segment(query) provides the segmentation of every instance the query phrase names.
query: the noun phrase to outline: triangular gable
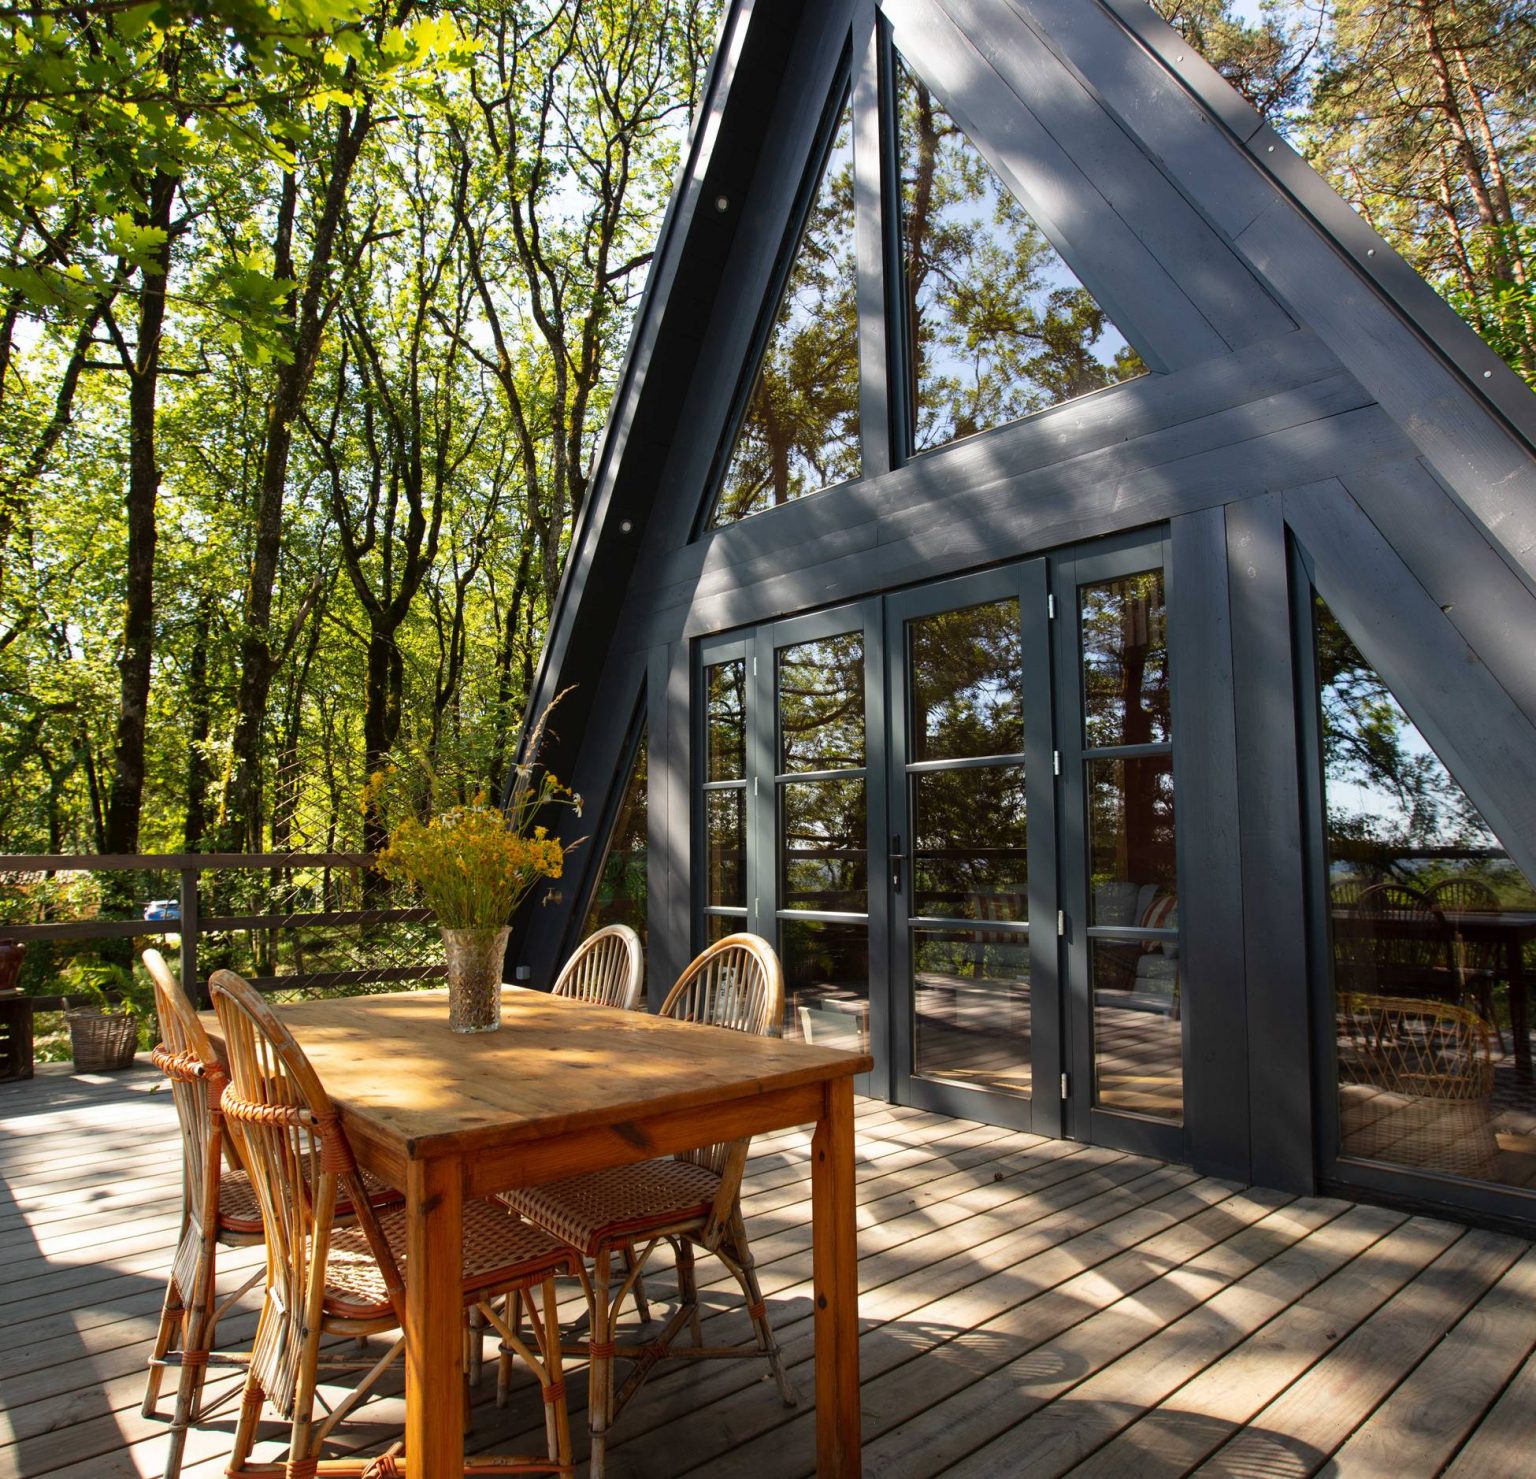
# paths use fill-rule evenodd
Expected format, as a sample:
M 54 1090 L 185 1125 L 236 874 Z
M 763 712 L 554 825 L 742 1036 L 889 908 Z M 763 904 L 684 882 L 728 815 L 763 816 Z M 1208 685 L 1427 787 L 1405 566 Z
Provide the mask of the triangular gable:
M 620 383 L 531 705 L 576 682 L 551 758 L 589 796 L 622 783 L 630 714 L 650 683 L 652 917 L 687 948 L 691 825 L 688 638 L 1286 490 L 1286 517 L 1326 583 L 1333 565 L 1344 583 L 1384 548 L 1422 614 L 1423 668 L 1455 675 L 1426 697 L 1404 676 L 1400 696 L 1429 735 L 1439 705 L 1448 731 L 1460 712 L 1499 737 L 1497 752 L 1445 755 L 1454 773 L 1512 848 L 1536 834 L 1524 797 L 1536 792 L 1517 747 L 1536 716 L 1536 661 L 1523 634 L 1536 617 L 1536 399 L 1140 0 L 735 0 Z M 895 161 L 882 158 L 875 111 L 895 79 L 878 73 L 882 29 L 1153 373 L 911 460 L 903 449 L 892 297 L 900 249 L 858 227 L 861 478 L 701 536 L 733 419 L 762 348 L 764 313 L 784 279 L 783 241 L 827 142 L 825 120 L 853 68 L 854 193 L 863 220 L 877 219 Z M 535 911 L 527 943 L 532 959 L 551 958 L 584 887 L 574 878 L 561 908 Z M 1387 583 L 1366 627 L 1392 622 Z M 1398 689 L 1391 654 L 1368 653 Z

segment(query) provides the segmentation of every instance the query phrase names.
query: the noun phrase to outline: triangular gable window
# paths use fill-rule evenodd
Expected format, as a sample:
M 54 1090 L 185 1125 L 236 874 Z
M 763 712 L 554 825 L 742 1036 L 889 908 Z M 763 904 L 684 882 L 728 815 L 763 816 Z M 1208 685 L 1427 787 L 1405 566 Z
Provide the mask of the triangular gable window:
M 901 180 L 903 279 L 907 341 L 907 394 L 913 451 L 934 448 L 1144 373 L 1147 368 L 1025 210 L 925 85 L 898 59 L 898 133 Z
M 1527 1000 L 1518 958 L 1530 936 L 1536 890 L 1340 622 L 1319 597 L 1315 605 L 1317 694 L 1321 715 L 1330 933 L 1333 941 L 1340 1153 L 1346 1158 L 1528 1187 L 1536 1173 L 1536 1094 L 1529 1077 Z
M 648 733 L 642 727 L 634 761 L 608 840 L 583 930 L 585 936 L 606 925 L 622 923 L 636 930 L 644 943 L 647 938 Z
M 859 375 L 851 105 L 843 106 L 717 502 L 713 524 L 726 524 L 860 476 Z

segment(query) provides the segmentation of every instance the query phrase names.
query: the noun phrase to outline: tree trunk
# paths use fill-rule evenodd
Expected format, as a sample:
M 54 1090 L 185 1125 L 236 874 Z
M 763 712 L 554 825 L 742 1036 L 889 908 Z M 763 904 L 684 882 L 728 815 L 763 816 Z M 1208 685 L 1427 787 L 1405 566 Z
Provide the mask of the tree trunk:
M 108 853 L 137 853 L 145 773 L 146 723 L 154 644 L 154 564 L 159 473 L 156 446 L 156 417 L 168 280 L 171 264 L 171 214 L 179 183 L 174 177 L 156 176 L 149 193 L 149 208 L 141 223 L 165 231 L 165 242 L 156 252 L 156 270 L 144 269 L 140 291 L 138 337 L 130 378 L 125 615 L 121 655 L 118 664 L 121 680 L 114 767 L 106 811 L 105 843 Z
M 199 601 L 192 636 L 192 648 L 187 680 L 186 699 L 189 744 L 185 784 L 186 792 L 182 850 L 189 852 L 200 852 L 210 824 L 209 795 L 213 777 L 206 747 L 212 731 L 212 685 L 210 680 L 208 650 L 211 642 L 214 610 L 212 597 L 206 592 Z
M 340 110 L 322 207 L 314 225 L 313 243 L 291 337 L 292 358 L 277 367 L 267 426 L 258 495 L 250 576 L 246 594 L 229 782 L 224 807 L 223 846 L 230 851 L 260 851 L 262 827 L 262 739 L 276 664 L 271 637 L 272 613 L 283 531 L 283 507 L 294 429 L 319 357 L 324 328 L 334 307 L 331 270 L 349 182 L 374 116 L 366 103 L 358 111 Z M 275 276 L 293 277 L 293 245 L 298 189 L 294 174 L 285 174 L 276 235 Z

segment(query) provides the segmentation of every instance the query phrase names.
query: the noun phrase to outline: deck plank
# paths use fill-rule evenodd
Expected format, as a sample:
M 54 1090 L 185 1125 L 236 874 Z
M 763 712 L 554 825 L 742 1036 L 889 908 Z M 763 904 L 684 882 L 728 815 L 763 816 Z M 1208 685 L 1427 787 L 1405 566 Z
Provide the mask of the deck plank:
M 1525 1241 L 1386 1210 L 1244 1188 L 1140 1157 L 864 1101 L 856 1122 L 865 1472 L 910 1479 L 943 1473 L 1170 1479 L 1184 1473 L 1426 1475 L 1479 1479 L 1520 1472 L 1529 1454 L 1529 1414 L 1536 1401 L 1536 1252 Z M 48 1074 L 0 1092 L 0 1479 L 138 1479 L 160 1473 L 165 1425 L 139 1416 L 143 1369 L 179 1220 L 179 1156 L 172 1105 L 142 1069 L 114 1078 Z M 815 1464 L 811 1412 L 783 1407 L 755 1361 L 661 1370 L 624 1414 L 610 1444 L 612 1479 L 810 1475 Z M 754 1253 L 792 1379 L 807 1398 L 814 1387 L 808 1134 L 796 1129 L 756 1141 L 742 1195 Z M 543 1419 L 532 1381 L 519 1371 L 510 1407 L 495 1409 L 489 1380 L 477 1391 L 471 1450 L 501 1451 L 538 1441 Z M 340 1436 L 338 1454 L 388 1441 L 404 1419 L 400 1380 L 392 1376 Z M 745 1325 L 731 1280 L 708 1258 L 699 1265 L 707 1338 L 737 1339 Z M 228 1409 L 188 1439 L 184 1479 L 220 1479 L 234 1424 Z M 584 1369 L 572 1361 L 567 1378 L 578 1457 L 586 1455 Z M 663 1261 L 647 1280 L 659 1304 L 670 1294 L 673 1272 Z M 249 1304 L 226 1324 L 231 1338 L 248 1334 L 255 1316 Z M 277 1458 L 281 1426 L 269 1423 L 259 1455 Z M 224 1259 L 229 1277 L 260 1258 L 247 1249 Z M 213 1389 L 234 1393 L 239 1378 L 217 1373 Z M 581 1311 L 574 1287 L 561 1304 L 567 1319 Z
M 1132 1472 L 1142 1479 L 1173 1479 L 1197 1466 L 1361 1322 L 1438 1257 L 1460 1233 L 1449 1224 L 1412 1219 L 1401 1224 L 1223 1358 L 1215 1362 L 1071 1472 L 1075 1479 L 1115 1479 Z
M 1363 1420 L 1409 1376 L 1421 1359 L 1529 1246 L 1503 1235 L 1473 1229 L 1460 1236 L 1432 1265 L 1388 1301 L 1194 1472 L 1207 1478 L 1237 1479 L 1259 1472 L 1312 1472 L 1344 1443 Z M 1421 1465 L 1415 1445 L 1404 1432 L 1398 1452 L 1398 1479 L 1435 1471 Z

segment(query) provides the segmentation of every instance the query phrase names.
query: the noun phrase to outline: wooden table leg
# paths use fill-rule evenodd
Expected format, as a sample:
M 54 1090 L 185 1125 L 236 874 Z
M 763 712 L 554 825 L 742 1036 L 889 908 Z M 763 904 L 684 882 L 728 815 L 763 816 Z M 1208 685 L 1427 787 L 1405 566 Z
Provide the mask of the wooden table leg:
M 861 1473 L 858 1289 L 854 1163 L 854 1115 L 852 1079 L 842 1078 L 827 1083 L 823 1116 L 816 1124 L 812 1146 L 812 1183 L 817 1472 L 821 1479 L 851 1479 Z
M 405 1185 L 407 1220 L 406 1300 L 406 1458 L 413 1479 L 460 1479 L 463 1473 L 462 1202 L 461 1168 L 456 1159 L 410 1161 Z

